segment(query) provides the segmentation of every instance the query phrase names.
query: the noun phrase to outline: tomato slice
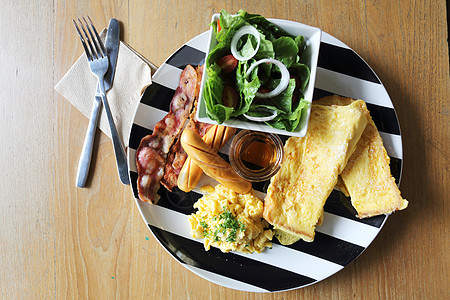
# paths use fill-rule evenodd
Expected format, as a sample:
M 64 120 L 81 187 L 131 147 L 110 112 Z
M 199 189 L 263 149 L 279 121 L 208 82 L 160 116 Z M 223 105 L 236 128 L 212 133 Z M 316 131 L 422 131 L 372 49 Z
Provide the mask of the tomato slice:
M 231 55 L 227 55 L 218 60 L 217 63 L 221 68 L 224 73 L 229 73 L 235 69 L 237 65 L 238 61 L 237 60 L 234 56 L 230 54 Z
M 223 90 L 222 101 L 223 105 L 227 106 L 228 107 L 236 108 L 238 105 L 239 101 L 239 97 L 238 93 L 235 88 L 229 85 L 226 85 Z

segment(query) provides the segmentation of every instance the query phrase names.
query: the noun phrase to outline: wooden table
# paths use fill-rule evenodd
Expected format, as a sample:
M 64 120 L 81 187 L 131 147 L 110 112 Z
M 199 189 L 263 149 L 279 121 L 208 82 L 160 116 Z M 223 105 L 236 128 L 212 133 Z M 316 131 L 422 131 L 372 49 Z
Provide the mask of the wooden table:
M 319 299 L 356 298 L 449 299 L 449 234 L 449 210 L 445 203 L 449 196 L 449 65 L 448 38 L 445 1 L 386 1 L 265 1 L 229 1 L 223 6 L 211 1 L 159 1 L 80 1 L 72 3 L 57 1 L 19 1 L 2 5 L 0 12 L 0 138 L 2 145 L 0 152 L 1 171 L 0 180 L 0 297 L 6 299 L 92 298 L 219 299 L 255 299 L 268 298 Z M 330 278 L 306 288 L 275 294 L 255 294 L 231 290 L 209 282 L 188 271 L 170 256 L 153 237 L 138 213 L 129 186 L 122 186 L 117 176 L 112 144 L 106 135 L 98 133 L 91 175 L 86 189 L 75 188 L 75 175 L 88 120 L 53 88 L 83 51 L 72 24 L 72 18 L 89 15 L 99 27 L 107 25 L 109 18 L 114 17 L 122 22 L 122 39 L 158 66 L 176 49 L 186 41 L 207 30 L 211 15 L 223 8 L 235 12 L 240 8 L 269 17 L 293 20 L 321 28 L 346 43 L 365 59 L 382 80 L 396 108 L 402 132 L 404 152 L 404 164 L 401 188 L 403 196 L 409 200 L 409 208 L 390 217 L 381 232 L 371 245 L 358 259 Z

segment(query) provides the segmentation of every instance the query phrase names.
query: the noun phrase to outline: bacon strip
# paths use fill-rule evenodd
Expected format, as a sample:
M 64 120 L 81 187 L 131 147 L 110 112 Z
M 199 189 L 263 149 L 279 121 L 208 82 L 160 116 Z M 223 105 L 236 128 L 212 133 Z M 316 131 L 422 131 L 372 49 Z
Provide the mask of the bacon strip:
M 168 155 L 163 178 L 162 177 L 161 183 L 170 191 L 177 186 L 178 177 L 183 166 L 186 160 L 188 155 L 181 146 L 180 139 L 178 138 L 175 144 L 171 149 Z M 196 112 L 196 101 L 192 112 L 190 116 L 189 122 L 186 128 L 194 131 L 203 137 L 211 126 L 214 126 L 211 124 L 204 123 L 197 121 L 195 116 Z M 201 81 L 203 73 L 203 66 L 197 68 L 197 82 L 198 86 L 196 90 L 197 91 L 196 98 L 198 99 Z
M 179 87 L 176 90 L 171 102 L 169 113 L 159 122 L 156 124 L 152 135 L 148 135 L 142 139 L 136 153 L 136 162 L 138 174 L 137 186 L 140 199 L 147 202 L 157 203 L 159 199 L 158 190 L 160 186 L 160 182 L 164 174 L 164 170 L 166 163 L 167 154 L 185 126 L 193 105 L 198 95 L 199 82 L 197 72 L 192 66 L 188 65 L 183 71 L 180 77 Z

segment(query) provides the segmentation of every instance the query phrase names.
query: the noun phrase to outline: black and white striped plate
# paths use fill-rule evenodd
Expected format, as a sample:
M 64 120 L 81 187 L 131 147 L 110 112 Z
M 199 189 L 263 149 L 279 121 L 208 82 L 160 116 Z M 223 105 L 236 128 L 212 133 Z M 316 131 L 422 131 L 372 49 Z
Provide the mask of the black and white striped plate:
M 130 135 L 128 156 L 132 189 L 138 207 L 144 220 L 153 234 L 162 246 L 179 262 L 194 273 L 214 283 L 238 290 L 258 292 L 274 292 L 303 287 L 325 279 L 343 268 L 358 257 L 369 245 L 376 236 L 387 219 L 385 215 L 362 220 L 357 219 L 354 211 L 349 202 L 340 192 L 334 191 L 326 202 L 323 225 L 317 227 L 314 243 L 300 241 L 290 246 L 282 246 L 274 239 L 274 247 L 259 254 L 222 253 L 219 249 L 204 250 L 202 240 L 192 239 L 187 216 L 193 212 L 193 204 L 202 195 L 196 192 L 184 193 L 180 191 L 169 193 L 163 187 L 159 191 L 161 198 L 157 206 L 139 201 L 136 183 L 137 177 L 135 154 L 141 140 L 146 134 L 151 134 L 155 124 L 165 116 L 169 110 L 169 104 L 178 85 L 180 75 L 185 66 L 189 64 L 195 66 L 203 64 L 208 40 L 208 31 L 186 43 L 167 59 L 153 76 L 153 83 L 146 90 L 137 108 Z M 386 150 L 391 158 L 391 171 L 396 180 L 400 181 L 402 164 L 402 140 L 395 110 L 387 92 L 376 74 L 354 51 L 337 39 L 323 32 L 322 36 L 314 94 L 314 100 L 332 94 L 365 100 L 373 118 L 382 136 Z M 267 183 L 254 184 L 254 189 L 263 193 Z M 227 159 L 226 151 L 222 151 L 221 156 Z

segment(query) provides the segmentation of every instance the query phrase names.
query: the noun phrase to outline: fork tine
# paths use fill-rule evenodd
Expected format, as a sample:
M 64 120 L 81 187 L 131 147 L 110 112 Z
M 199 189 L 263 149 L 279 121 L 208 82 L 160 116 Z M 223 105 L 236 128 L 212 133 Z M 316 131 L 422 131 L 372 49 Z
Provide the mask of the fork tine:
M 105 57 L 107 54 L 107 53 L 102 41 L 94 25 L 93 24 L 93 23 L 89 16 L 87 16 L 88 19 L 93 30 L 101 49 L 102 49 L 102 51 Z
M 104 55 L 99 45 L 98 46 L 98 42 L 91 30 L 91 29 L 85 18 L 83 16 L 82 20 L 84 21 L 84 24 L 86 27 L 92 40 L 92 44 L 93 43 L 96 50 L 97 56 L 99 58 L 103 57 Z
M 88 61 L 92 61 L 93 57 L 90 51 L 87 46 L 84 38 L 80 31 L 80 30 L 75 20 L 73 18 L 73 22 L 77 32 L 79 36 L 86 54 Z
M 91 51 L 92 57 L 92 59 L 96 59 L 100 58 L 100 57 L 97 52 L 95 47 L 92 44 L 88 34 L 87 33 L 85 29 L 85 27 L 79 18 L 78 17 L 78 21 L 83 32 L 86 40 Z

